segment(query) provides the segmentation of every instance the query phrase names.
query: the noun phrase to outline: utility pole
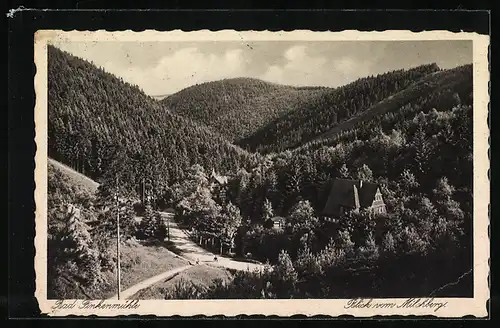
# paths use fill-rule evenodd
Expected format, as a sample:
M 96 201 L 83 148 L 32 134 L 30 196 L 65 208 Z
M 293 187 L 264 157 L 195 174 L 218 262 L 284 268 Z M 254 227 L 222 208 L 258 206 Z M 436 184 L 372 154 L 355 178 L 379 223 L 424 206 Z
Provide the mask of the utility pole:
M 145 206 L 145 180 L 143 177 L 142 182 L 142 198 L 143 206 Z
M 117 297 L 119 301 L 120 299 L 121 281 L 121 277 L 120 256 L 120 219 L 119 212 L 120 208 L 119 208 L 118 187 L 118 177 L 116 177 L 116 198 L 117 220 L 117 290 L 118 288 Z

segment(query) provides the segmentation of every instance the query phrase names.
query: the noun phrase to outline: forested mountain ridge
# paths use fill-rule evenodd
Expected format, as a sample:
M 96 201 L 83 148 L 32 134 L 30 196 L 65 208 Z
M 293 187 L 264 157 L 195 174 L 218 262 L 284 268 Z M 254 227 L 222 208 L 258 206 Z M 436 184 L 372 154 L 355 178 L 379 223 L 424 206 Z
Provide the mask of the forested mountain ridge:
M 377 115 L 366 119 L 362 116 L 344 130 L 321 139 L 317 139 L 295 149 L 272 154 L 269 161 L 261 165 L 249 175 L 242 173 L 239 178 L 244 179 L 246 184 L 251 185 L 252 195 L 239 196 L 243 212 L 251 216 L 259 212 L 266 197 L 272 202 L 278 215 L 285 215 L 298 197 L 309 200 L 315 209 L 320 211 L 324 205 L 333 177 L 340 177 L 341 168 L 344 164 L 351 172 L 343 174 L 356 178 L 356 171 L 367 164 L 374 176 L 383 178 L 385 182 L 397 181 L 405 169 L 410 169 L 420 181 L 421 187 L 430 194 L 429 185 L 444 176 L 456 187 L 471 190 L 472 140 L 472 65 L 467 65 L 435 74 L 424 81 L 432 87 L 412 88 L 401 94 L 410 96 L 400 103 L 399 94 L 382 102 L 384 106 L 382 111 L 376 106 Z M 264 171 L 271 171 L 266 178 Z M 429 118 L 423 120 L 422 115 Z M 250 209 L 244 208 L 249 204 Z
M 360 250 L 342 266 L 335 260 L 326 261 L 330 271 L 318 270 L 317 277 L 331 284 L 338 280 L 349 281 L 346 294 L 340 294 L 336 287 L 323 296 L 350 297 L 369 294 L 393 296 L 402 293 L 427 295 L 440 286 L 464 276 L 459 295 L 471 295 L 472 278 L 467 274 L 472 268 L 473 172 L 473 100 L 472 65 L 467 65 L 438 74 L 432 79 L 438 85 L 405 103 L 392 105 L 397 109 L 381 113 L 371 119 L 357 121 L 353 128 L 293 150 L 274 154 L 269 160 L 250 172 L 241 171 L 230 183 L 229 193 L 232 202 L 240 207 L 243 217 L 251 218 L 255 223 L 242 234 L 240 246 L 262 261 L 269 259 L 280 264 L 281 250 L 285 249 L 294 262 L 293 266 L 305 285 L 318 283 L 311 276 L 311 263 L 320 262 L 324 255 L 323 250 L 333 248 L 343 252 L 353 246 Z M 380 184 L 387 213 L 374 219 L 370 211 L 340 215 L 331 222 L 319 220 L 331 189 L 334 178 L 360 179 Z M 286 217 L 287 222 L 294 222 L 281 231 L 265 228 L 265 220 L 273 216 Z M 351 264 L 357 261 L 364 266 L 371 262 L 363 260 L 363 253 L 372 248 L 376 264 L 368 264 L 368 270 L 364 271 Z M 306 293 L 317 292 L 322 289 L 308 286 L 303 288 Z M 407 290 L 409 275 L 416 290 L 412 293 Z M 397 274 L 392 274 L 395 263 L 402 263 Z
M 211 291 L 199 294 L 207 298 L 217 294 L 219 298 L 342 298 L 367 297 L 415 297 L 419 295 L 472 297 L 473 166 L 473 101 L 472 64 L 451 70 L 433 74 L 402 92 L 366 108 L 366 119 L 358 119 L 347 129 L 295 149 L 272 154 L 250 171 L 240 170 L 229 179 L 225 201 L 237 206 L 242 214 L 223 222 L 242 222 L 235 238 L 235 252 L 240 255 L 249 254 L 258 261 L 274 263 L 272 274 L 247 274 L 224 286 L 214 285 Z M 324 209 L 335 178 L 362 180 L 378 184 L 388 213 L 375 213 L 366 209 L 358 209 L 325 218 Z M 217 234 L 218 211 L 216 194 L 213 200 L 209 197 L 180 197 L 175 202 L 179 219 L 200 231 Z M 198 167 L 184 184 L 188 186 L 204 186 L 207 176 Z M 204 220 L 198 220 L 197 213 L 189 209 L 206 208 Z M 284 223 L 281 227 L 275 227 L 273 221 L 280 217 Z M 247 286 L 259 286 L 251 292 Z M 337 281 L 347 282 L 339 287 Z
M 351 118 L 336 126 L 318 137 L 315 141 L 325 140 L 341 133 L 344 131 L 355 128 L 357 125 L 365 121 L 374 119 L 389 112 L 397 110 L 419 99 L 425 98 L 430 94 L 434 94 L 440 99 L 436 104 L 437 108 L 444 102 L 453 102 L 459 105 L 462 98 L 470 97 L 472 92 L 471 88 L 472 84 L 472 65 L 465 65 L 452 69 L 440 71 L 428 75 L 399 92 L 384 99 L 360 114 Z
M 49 46 L 49 132 L 49 156 L 93 178 L 100 184 L 94 196 L 96 184 L 48 160 L 48 226 L 49 290 L 56 299 L 71 298 L 66 290 L 80 285 L 60 283 L 68 274 L 98 293 L 87 298 L 102 298 L 107 287 L 113 288 L 115 237 L 118 230 L 124 245 L 133 238 L 163 242 L 150 256 L 156 260 L 163 249 L 168 227 L 153 206 L 174 208 L 174 220 L 189 228 L 200 241 L 210 238 L 212 246 L 236 255 L 274 264 L 272 272 L 242 273 L 230 283 L 216 286 L 217 298 L 325 298 L 451 296 L 472 297 L 473 145 L 473 103 L 472 64 L 444 71 L 431 64 L 406 71 L 402 70 L 360 80 L 340 88 L 297 88 L 272 85 L 257 80 L 233 79 L 234 97 L 220 90 L 221 84 L 213 83 L 213 92 L 200 98 L 203 108 L 192 107 L 197 96 L 181 96 L 178 108 L 172 108 L 146 95 L 139 89 L 79 58 Z M 374 213 L 367 209 L 357 209 L 326 217 L 323 210 L 335 178 L 362 180 L 379 184 L 388 213 Z M 127 253 L 135 255 L 121 267 L 126 271 L 136 265 L 140 272 L 151 267 L 134 248 Z M 143 197 L 140 204 L 132 204 L 137 193 L 146 189 L 144 179 L 148 179 L 156 197 Z M 250 133 L 274 115 L 279 117 L 254 134 L 239 140 L 238 128 Z M 252 109 L 245 104 L 258 104 L 257 98 L 263 104 L 241 125 L 237 119 Z M 211 183 L 211 168 L 229 176 L 216 186 Z M 249 153 L 217 133 L 217 129 L 249 149 L 271 154 Z M 451 293 L 442 289 L 460 282 L 468 284 Z M 158 270 L 173 258 L 166 257 L 159 260 Z M 115 197 L 115 192 L 123 190 L 136 194 Z M 199 96 L 199 85 L 187 91 Z M 197 297 L 211 295 L 206 292 L 188 294 Z M 283 222 L 282 226 L 274 227 L 277 218 Z M 281 102 L 291 105 L 283 110 Z M 143 215 L 139 224 L 135 215 Z M 119 217 L 120 230 L 115 228 Z
M 312 140 L 318 136 L 328 131 L 333 127 L 365 111 L 377 103 L 408 87 L 416 81 L 429 74 L 434 73 L 440 70 L 436 64 L 429 64 L 406 70 L 398 70 L 374 76 L 363 78 L 344 86 L 334 89 L 324 89 L 315 96 L 310 98 L 306 104 L 296 110 L 290 111 L 281 117 L 271 122 L 252 135 L 236 143 L 242 147 L 251 151 L 257 151 L 261 153 L 267 153 L 278 152 L 299 146 L 304 143 Z
M 220 131 L 227 138 L 232 141 L 237 141 L 254 133 L 260 128 L 284 114 L 306 105 L 312 98 L 317 96 L 326 90 L 332 89 L 324 87 L 297 87 L 275 84 L 252 78 L 233 78 L 217 81 L 213 81 L 191 86 L 161 100 L 161 104 L 173 112 L 211 127 L 216 131 Z
M 86 61 L 50 46 L 48 50 L 48 115 L 49 123 L 48 132 L 49 156 L 98 181 L 105 177 L 121 175 L 121 182 L 126 188 L 134 190 L 142 177 L 151 178 L 159 187 L 182 177 L 186 169 L 195 163 L 223 172 L 236 170 L 240 167 L 249 166 L 259 155 L 250 154 L 227 141 L 221 136 L 198 124 L 164 110 L 157 101 L 143 93 L 138 87 L 129 84 Z

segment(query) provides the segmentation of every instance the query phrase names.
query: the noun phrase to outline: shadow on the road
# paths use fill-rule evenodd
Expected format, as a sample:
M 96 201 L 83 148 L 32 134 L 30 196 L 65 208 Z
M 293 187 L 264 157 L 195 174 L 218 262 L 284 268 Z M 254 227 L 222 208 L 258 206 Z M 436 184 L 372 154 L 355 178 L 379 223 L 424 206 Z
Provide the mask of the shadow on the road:
M 184 256 L 187 252 L 191 255 L 195 254 L 202 255 L 206 255 L 206 252 L 200 251 L 201 250 L 194 249 L 191 247 L 191 243 L 185 241 L 181 239 L 176 240 L 172 238 L 168 241 L 162 241 L 164 242 L 158 241 L 157 240 L 156 245 L 165 247 L 166 248 L 177 255 L 182 256 Z M 188 246 L 186 247 L 182 247 L 186 245 Z
M 163 246 L 171 251 L 176 254 L 180 256 L 182 256 L 184 252 L 178 246 L 174 244 L 174 242 L 170 240 L 171 241 L 165 241 L 163 242 Z

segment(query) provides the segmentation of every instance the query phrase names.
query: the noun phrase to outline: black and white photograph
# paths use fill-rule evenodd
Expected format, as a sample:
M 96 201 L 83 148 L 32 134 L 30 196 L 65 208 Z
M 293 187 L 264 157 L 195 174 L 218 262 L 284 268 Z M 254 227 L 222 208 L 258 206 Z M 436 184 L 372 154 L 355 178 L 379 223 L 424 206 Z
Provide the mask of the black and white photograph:
M 478 108 L 476 71 L 476 62 L 473 38 L 332 39 L 320 38 L 245 38 L 237 35 L 233 38 L 179 39 L 86 38 L 52 37 L 44 46 L 46 163 L 46 216 L 46 257 L 45 298 L 63 305 L 65 300 L 102 300 L 111 302 L 193 300 L 344 300 L 338 311 L 358 308 L 413 309 L 435 313 L 449 307 L 453 299 L 474 299 L 487 282 L 481 265 L 481 285 L 477 285 L 477 236 L 487 236 L 489 181 L 478 204 L 478 183 L 484 183 L 487 163 L 477 164 L 488 155 L 475 153 L 487 149 L 487 131 L 477 131 L 477 115 L 482 119 L 488 109 Z M 378 304 L 377 299 L 400 300 Z

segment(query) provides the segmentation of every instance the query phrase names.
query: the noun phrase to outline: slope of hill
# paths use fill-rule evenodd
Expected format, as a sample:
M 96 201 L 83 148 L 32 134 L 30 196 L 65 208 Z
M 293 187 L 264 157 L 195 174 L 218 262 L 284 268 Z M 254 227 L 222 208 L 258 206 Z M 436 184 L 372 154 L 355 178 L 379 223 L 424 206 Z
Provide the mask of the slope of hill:
M 80 209 L 78 218 L 83 222 L 88 223 L 98 217 L 98 212 L 92 205 L 94 195 L 98 187 L 98 183 L 65 165 L 49 158 L 48 163 L 48 211 L 47 215 L 48 223 L 48 251 L 47 255 L 48 267 L 48 299 L 99 299 L 109 297 L 115 293 L 117 287 L 116 274 L 113 270 L 113 264 L 110 268 L 101 270 L 104 283 L 97 286 L 87 286 L 81 283 L 86 267 L 68 251 L 73 245 L 65 240 L 72 225 L 71 218 L 66 211 L 70 204 Z M 149 245 L 131 241 L 128 241 L 121 246 L 122 264 L 122 288 L 126 288 L 144 279 L 186 264 L 184 260 L 180 259 L 162 246 Z M 108 249 L 111 254 L 116 250 L 116 244 L 111 244 Z M 83 235 L 88 235 L 88 231 L 82 231 Z
M 258 155 L 252 155 L 235 146 L 217 134 L 184 118 L 165 111 L 158 102 L 144 94 L 138 87 L 129 84 L 86 61 L 59 50 L 51 46 L 48 51 L 48 80 L 49 156 L 98 181 L 105 176 L 121 176 L 121 184 L 130 190 L 134 190 L 143 178 L 150 178 L 157 188 L 182 176 L 184 171 L 193 164 L 200 164 L 209 169 L 214 168 L 221 172 L 232 171 L 249 165 Z
M 473 92 L 472 64 L 427 76 L 423 81 L 368 110 L 367 120 L 362 116 L 346 129 L 294 150 L 275 154 L 269 162 L 252 172 L 239 175 L 230 182 L 234 189 L 230 194 L 231 200 L 242 209 L 242 215 L 262 224 L 269 215 L 284 216 L 296 224 L 303 224 L 303 231 L 290 225 L 282 233 L 265 229 L 260 225 L 244 233 L 239 245 L 261 260 L 278 258 L 281 249 L 286 249 L 294 264 L 299 278 L 311 282 L 311 262 L 304 254 L 318 252 L 320 257 L 325 258 L 322 252 L 336 234 L 333 245 L 340 245 L 339 250 L 346 251 L 346 240 L 366 251 L 367 239 L 378 251 L 387 246 L 387 239 L 372 236 L 388 236 L 398 255 L 388 261 L 381 255 L 376 265 L 366 270 L 359 270 L 359 266 L 339 269 L 338 274 L 321 269 L 315 269 L 330 282 L 354 277 L 353 272 L 360 276 L 347 285 L 345 295 L 352 297 L 355 288 L 367 282 L 358 295 L 369 293 L 400 297 L 408 276 L 414 276 L 415 293 L 427 295 L 450 281 L 462 280 L 462 286 L 452 293 L 472 295 L 472 277 L 466 274 L 472 270 L 473 188 Z M 315 219 L 316 215 L 321 216 L 331 190 L 332 181 L 338 177 L 376 182 L 380 185 L 387 213 L 374 217 L 371 212 L 339 214 L 335 223 Z M 401 272 L 387 280 L 396 264 L 404 258 Z M 328 297 L 342 297 L 337 292 L 345 287 L 327 292 Z M 305 292 L 312 294 L 321 289 L 317 287 L 303 287 Z M 327 263 L 338 268 L 338 261 L 329 259 Z M 300 251 L 305 243 L 307 252 Z M 309 213 L 298 221 L 302 213 Z M 305 269 L 302 277 L 300 267 Z M 338 231 L 346 232 L 343 237 Z M 434 262 L 430 258 L 440 259 Z
M 295 110 L 290 111 L 281 117 L 268 124 L 255 133 L 237 142 L 241 147 L 262 153 L 278 152 L 295 147 L 307 142 L 328 131 L 335 126 L 366 110 L 380 101 L 397 93 L 428 74 L 440 71 L 436 64 L 424 65 L 408 70 L 399 70 L 372 77 L 363 78 L 340 88 L 332 89 L 320 89 L 301 106 Z
M 283 114 L 305 105 L 309 99 L 329 88 L 317 87 L 301 88 L 275 84 L 252 78 L 233 78 L 199 84 L 189 87 L 166 98 L 161 101 L 170 111 L 205 124 L 222 133 L 230 140 L 237 141 L 255 132 L 266 124 L 278 118 Z
M 76 171 L 70 167 L 59 162 L 53 159 L 49 158 L 48 160 L 49 172 L 53 170 L 59 171 L 62 175 L 66 176 L 71 184 L 75 186 L 79 186 L 83 189 L 85 189 L 88 193 L 93 194 L 98 190 L 99 184 L 95 181 L 84 175 Z
M 321 135 L 314 142 L 320 142 L 335 136 L 343 132 L 354 128 L 361 123 L 372 120 L 376 117 L 401 108 L 416 101 L 420 98 L 432 95 L 439 95 L 441 102 L 461 102 L 461 98 L 468 97 L 472 90 L 472 65 L 466 65 L 456 68 L 437 72 L 430 74 L 403 90 L 381 101 L 360 114 L 349 119 Z M 436 106 L 441 105 L 436 102 Z M 309 146 L 306 143 L 305 147 Z
M 422 189 L 429 194 L 433 183 L 445 175 L 457 188 L 470 188 L 471 179 L 472 137 L 471 107 L 473 102 L 472 95 L 472 65 L 467 65 L 429 75 L 421 81 L 370 108 L 363 114 L 341 124 L 323 136 L 292 150 L 274 154 L 270 157 L 271 161 L 249 175 L 242 175 L 235 177 L 235 182 L 231 182 L 235 187 L 232 202 L 239 205 L 243 215 L 250 217 L 259 217 L 266 197 L 272 202 L 275 215 L 286 215 L 298 198 L 310 200 L 316 210 L 322 210 L 329 192 L 332 178 L 339 175 L 342 166 L 346 165 L 343 175 L 355 178 L 358 170 L 366 163 L 374 176 L 383 177 L 385 182 L 398 180 L 404 169 L 411 169 L 420 181 Z M 422 114 L 429 123 L 420 127 L 417 123 L 423 121 Z M 245 191 L 237 190 L 240 183 L 238 179 L 242 179 Z M 425 133 L 417 133 L 416 128 L 422 129 Z M 458 106 L 460 110 L 454 110 Z

